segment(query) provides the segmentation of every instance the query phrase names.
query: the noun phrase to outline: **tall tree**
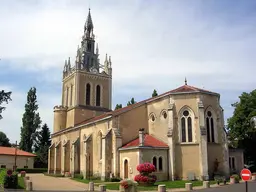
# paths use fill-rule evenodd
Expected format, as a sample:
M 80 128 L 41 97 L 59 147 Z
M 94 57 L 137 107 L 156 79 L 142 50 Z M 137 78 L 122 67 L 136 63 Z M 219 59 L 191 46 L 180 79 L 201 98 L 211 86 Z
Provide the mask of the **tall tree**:
M 116 104 L 115 110 L 122 108 L 122 104 Z
M 2 115 L 1 114 L 6 107 L 3 107 L 2 104 L 5 103 L 9 103 L 7 102 L 11 101 L 11 93 L 13 92 L 6 92 L 3 90 L 1 91 L 0 92 L 0 119 L 2 119 Z
M 11 144 L 8 137 L 7 137 L 5 133 L 0 131 L 0 146 L 11 147 Z
M 244 154 L 246 162 L 247 163 L 253 162 L 256 163 L 256 155 L 254 147 L 256 144 L 256 129 L 251 125 L 250 121 L 253 116 L 256 116 L 256 89 L 249 93 L 242 93 L 239 97 L 239 102 L 232 104 L 232 107 L 234 107 L 234 112 L 232 117 L 228 119 L 228 132 L 231 144 L 232 147 L 236 147 L 244 149 Z
M 36 88 L 34 87 L 33 87 L 28 91 L 27 98 L 27 102 L 25 105 L 25 111 L 23 115 L 22 122 L 21 132 L 20 149 L 21 149 L 28 152 L 32 152 L 35 144 L 37 135 L 37 131 L 40 127 L 41 123 L 41 121 L 38 111 L 37 113 L 38 108 L 36 92 Z
M 132 97 L 130 101 L 128 101 L 127 106 L 131 105 L 136 103 L 135 99 L 133 98 Z
M 152 95 L 152 97 L 158 96 L 158 94 L 156 90 L 154 88 Z
M 38 165 L 35 167 L 46 167 L 48 163 L 48 150 L 51 144 L 50 131 L 46 123 L 42 127 L 42 129 L 38 132 L 37 137 L 37 139 L 35 145 L 35 151 L 37 155 L 36 161 L 34 162 Z

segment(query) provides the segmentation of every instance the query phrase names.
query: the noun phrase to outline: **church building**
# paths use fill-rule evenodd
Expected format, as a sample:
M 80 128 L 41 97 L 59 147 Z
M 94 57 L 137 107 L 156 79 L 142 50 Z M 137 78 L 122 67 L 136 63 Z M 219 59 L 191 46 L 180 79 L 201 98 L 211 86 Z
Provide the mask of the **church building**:
M 77 55 L 74 63 L 68 59 L 64 65 L 62 85 L 62 104 L 54 107 L 54 130 L 52 136 L 52 143 L 49 149 L 48 172 L 63 174 L 68 172 L 73 175 L 77 173 L 82 174 L 86 178 L 93 176 L 101 177 L 103 180 L 110 177 L 128 178 L 133 179 L 138 173 L 135 166 L 144 162 L 152 162 L 156 168 L 155 174 L 159 180 L 194 179 L 207 180 L 216 172 L 229 176 L 229 152 L 227 138 L 224 128 L 224 119 L 223 110 L 220 104 L 220 94 L 188 85 L 187 81 L 179 87 L 162 94 L 116 110 L 112 110 L 112 64 L 111 57 L 106 57 L 104 63 L 100 63 L 98 46 L 95 42 L 94 29 L 91 14 L 89 10 L 81 43 L 77 50 Z

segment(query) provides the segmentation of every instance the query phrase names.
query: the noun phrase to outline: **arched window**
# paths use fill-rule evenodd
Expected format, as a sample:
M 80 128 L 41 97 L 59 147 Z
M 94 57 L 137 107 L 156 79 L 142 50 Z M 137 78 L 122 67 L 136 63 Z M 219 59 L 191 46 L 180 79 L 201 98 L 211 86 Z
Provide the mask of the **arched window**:
M 96 88 L 96 106 L 100 106 L 101 94 L 101 89 L 100 85 L 97 85 Z
M 153 166 L 154 164 L 156 171 L 157 169 L 157 158 L 155 157 L 153 157 Z
M 192 119 L 191 114 L 188 110 L 184 110 L 181 117 L 181 142 L 193 142 L 193 134 Z
M 90 105 L 90 101 L 91 91 L 91 87 L 89 83 L 87 83 L 86 88 L 86 105 Z
M 206 115 L 206 119 L 207 135 L 207 141 L 210 142 L 215 142 L 215 131 L 213 116 L 211 111 L 207 111 Z
M 98 141 L 98 154 L 100 161 L 102 158 L 102 133 L 100 132 L 99 131 L 97 139 Z
M 159 157 L 158 161 L 159 165 L 158 169 L 159 167 L 159 171 L 162 171 L 163 170 L 163 166 L 162 157 Z

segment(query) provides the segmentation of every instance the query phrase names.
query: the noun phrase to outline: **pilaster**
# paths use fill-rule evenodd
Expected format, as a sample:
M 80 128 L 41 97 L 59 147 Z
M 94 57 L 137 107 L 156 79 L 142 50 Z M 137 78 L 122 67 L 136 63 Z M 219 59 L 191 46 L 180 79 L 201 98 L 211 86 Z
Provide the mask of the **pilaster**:
M 122 140 L 119 130 L 116 128 L 112 128 L 114 138 L 113 149 L 113 166 L 114 174 L 116 177 L 120 177 L 120 159 L 119 150 L 118 150 L 121 146 L 122 148 Z
M 70 153 L 70 158 L 71 156 L 70 161 L 70 172 L 72 176 L 73 178 L 74 176 L 74 169 L 75 165 L 74 167 L 75 159 L 75 147 L 73 143 L 72 142 Z
M 61 156 L 61 174 L 65 174 L 65 162 L 66 164 L 65 159 L 66 147 L 65 146 L 61 146 L 62 148 L 61 153 L 62 151 Z
M 54 151 L 54 174 L 56 174 L 57 164 L 57 146 L 55 146 Z
M 198 103 L 199 122 L 200 137 L 199 142 L 199 153 L 200 171 L 200 180 L 207 180 L 209 179 L 208 166 L 208 160 L 207 143 L 207 131 L 205 127 L 205 119 L 204 110 L 204 106 L 201 100 L 199 100 Z
M 87 171 L 87 168 L 88 170 L 87 165 L 88 154 L 87 149 L 87 143 L 85 140 L 84 145 L 84 164 L 83 177 L 85 180 L 88 176 Z
M 48 174 L 50 174 L 51 168 L 51 161 L 52 163 L 51 158 L 51 146 L 48 150 Z
M 103 137 L 102 140 L 102 161 L 101 159 L 102 163 L 102 167 L 101 178 L 102 181 L 105 181 L 106 175 L 106 137 Z
M 175 178 L 175 150 L 174 135 L 173 133 L 174 129 L 174 115 L 173 111 L 175 106 L 174 103 L 174 101 L 171 101 L 169 105 L 168 112 L 168 130 L 167 134 L 168 140 L 169 152 L 169 156 L 168 158 L 170 162 L 169 165 L 169 180 L 174 180 Z

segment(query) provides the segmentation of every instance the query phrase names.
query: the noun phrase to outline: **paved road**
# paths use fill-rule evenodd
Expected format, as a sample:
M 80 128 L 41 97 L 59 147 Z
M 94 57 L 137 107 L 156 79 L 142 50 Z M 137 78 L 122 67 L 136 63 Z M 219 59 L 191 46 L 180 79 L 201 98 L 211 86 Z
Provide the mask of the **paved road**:
M 84 191 L 88 190 L 88 185 L 86 184 L 74 181 L 68 178 L 61 177 L 61 178 L 52 177 L 48 176 L 44 176 L 43 174 L 27 174 L 30 178 L 33 184 L 33 190 L 36 191 L 70 191 L 75 192 L 75 191 L 79 192 L 80 191 Z
M 198 192 L 245 192 L 245 183 L 238 183 L 240 184 L 235 184 L 226 186 L 222 186 L 214 188 L 205 189 L 199 190 L 195 190 Z M 248 192 L 255 192 L 256 190 L 256 182 L 248 182 Z

